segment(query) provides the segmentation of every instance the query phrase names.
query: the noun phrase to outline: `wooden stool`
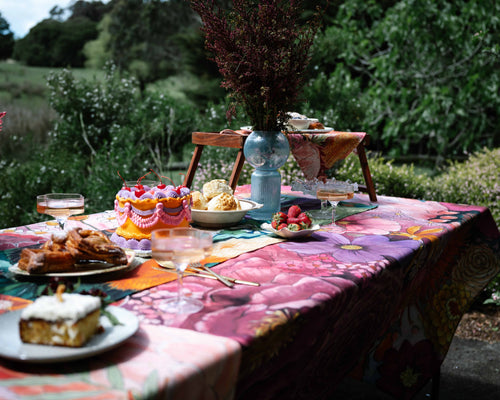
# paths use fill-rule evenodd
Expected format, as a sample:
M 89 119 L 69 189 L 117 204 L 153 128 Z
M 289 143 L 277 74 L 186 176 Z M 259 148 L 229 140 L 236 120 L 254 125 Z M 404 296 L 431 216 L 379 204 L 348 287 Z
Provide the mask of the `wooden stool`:
M 369 144 L 370 135 L 366 135 L 359 145 L 357 146 L 356 151 L 357 152 L 366 186 L 364 185 L 358 185 L 358 189 L 369 194 L 370 201 L 376 202 L 377 198 L 375 189 L 374 184 L 372 180 L 371 173 L 369 168 L 365 150 L 365 145 Z
M 229 182 L 230 187 L 235 190 L 245 159 L 243 152 L 243 147 L 247 137 L 246 135 L 212 132 L 192 132 L 192 143 L 196 145 L 188 170 L 183 183 L 186 187 L 191 187 L 197 167 L 201 157 L 204 146 L 213 146 L 233 148 L 239 149 L 236 159 Z
M 247 137 L 248 136 L 235 133 L 201 132 L 192 132 L 192 143 L 196 145 L 189 167 L 183 183 L 186 187 L 191 187 L 197 167 L 201 157 L 204 146 L 213 146 L 233 148 L 239 149 L 236 159 L 229 182 L 230 187 L 235 191 L 245 160 L 243 152 L 243 147 Z M 371 201 L 376 202 L 377 198 L 375 190 L 368 164 L 365 151 L 365 147 L 369 142 L 369 135 L 366 135 L 362 142 L 358 145 L 356 151 L 358 155 L 366 185 L 359 185 L 359 190 L 368 193 Z

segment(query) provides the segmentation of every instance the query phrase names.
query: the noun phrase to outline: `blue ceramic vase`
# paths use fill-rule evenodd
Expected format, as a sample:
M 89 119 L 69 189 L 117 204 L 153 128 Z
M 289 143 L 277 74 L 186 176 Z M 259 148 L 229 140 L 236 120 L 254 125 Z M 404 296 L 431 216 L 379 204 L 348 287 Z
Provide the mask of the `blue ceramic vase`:
M 256 169 L 251 176 L 251 199 L 257 203 L 264 204 L 262 208 L 250 211 L 249 215 L 253 218 L 259 220 L 270 220 L 273 214 L 280 210 L 281 184 L 281 175 L 278 169 L 285 164 L 288 158 L 290 150 L 287 137 L 280 131 L 253 131 L 247 138 L 244 145 L 244 154 L 247 161 L 251 165 Z

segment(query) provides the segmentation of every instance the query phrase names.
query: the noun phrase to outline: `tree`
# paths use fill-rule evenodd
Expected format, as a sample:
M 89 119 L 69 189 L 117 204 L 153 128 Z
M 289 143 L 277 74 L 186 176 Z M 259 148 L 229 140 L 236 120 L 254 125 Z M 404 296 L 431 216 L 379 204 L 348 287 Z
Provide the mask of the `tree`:
M 66 67 L 83 67 L 86 59 L 83 49 L 86 43 L 96 38 L 98 34 L 97 27 L 103 16 L 110 11 L 114 4 L 115 0 L 105 4 L 100 1 L 88 1 L 78 0 L 66 9 L 54 5 L 50 12 L 51 18 L 42 21 L 32 28 L 26 37 L 16 42 L 14 49 L 14 57 L 18 60 L 33 66 Z M 68 19 L 64 20 L 63 16 L 68 10 L 70 14 Z
M 367 107 L 364 113 L 359 113 L 359 126 L 372 134 L 372 147 L 387 152 L 391 157 L 430 156 L 438 163 L 454 156 L 462 156 L 485 147 L 492 148 L 500 146 L 498 131 L 498 120 L 500 116 L 500 83 L 497 75 L 500 67 L 499 21 L 500 3 L 493 0 L 470 1 L 462 0 L 407 0 L 378 2 L 361 0 L 346 1 L 339 7 L 334 21 L 316 40 L 311 66 L 324 74 L 316 76 L 321 77 L 323 93 L 316 95 L 317 108 L 323 110 L 325 98 L 332 99 L 329 109 L 336 109 L 336 115 L 343 112 L 341 104 L 359 102 Z M 341 126 L 335 124 L 335 129 L 356 129 L 353 125 Z
M 14 39 L 13 34 L 10 30 L 10 26 L 8 22 L 2 16 L 0 11 L 0 59 L 5 59 L 9 58 L 12 54 L 14 46 Z
M 83 52 L 83 47 L 86 42 L 95 38 L 97 35 L 96 23 L 84 18 L 80 17 L 63 22 L 50 19 L 46 19 L 38 24 L 23 38 L 16 42 L 13 54 L 14 58 L 31 66 L 64 67 L 83 67 L 85 59 Z
M 68 8 L 71 13 L 69 19 L 73 19 L 83 17 L 88 19 L 94 22 L 98 22 L 102 20 L 105 15 L 110 12 L 113 7 L 115 0 L 113 0 L 105 4 L 100 1 L 90 1 L 78 0 Z
M 118 0 L 110 13 L 111 19 L 108 31 L 110 36 L 109 48 L 113 62 L 121 69 L 133 72 L 140 81 L 141 89 L 145 88 L 146 83 L 175 74 L 183 64 L 181 51 L 175 37 L 198 22 L 185 0 L 171 0 L 166 2 L 158 0 L 152 0 L 145 2 L 141 0 Z

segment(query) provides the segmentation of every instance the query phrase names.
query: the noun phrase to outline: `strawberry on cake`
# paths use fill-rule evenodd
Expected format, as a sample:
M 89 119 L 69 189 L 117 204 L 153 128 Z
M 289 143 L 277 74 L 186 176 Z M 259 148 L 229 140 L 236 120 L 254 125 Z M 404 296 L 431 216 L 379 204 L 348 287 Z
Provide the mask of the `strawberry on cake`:
M 112 241 L 121 247 L 141 251 L 151 251 L 151 232 L 156 229 L 180 227 L 188 227 L 191 220 L 191 196 L 190 189 L 182 185 L 178 186 L 163 184 L 160 178 L 160 184 L 153 186 L 143 185 L 139 182 L 145 177 L 142 177 L 134 187 L 128 187 L 125 183 L 116 196 L 114 207 L 118 224 L 118 227 L 111 237 Z

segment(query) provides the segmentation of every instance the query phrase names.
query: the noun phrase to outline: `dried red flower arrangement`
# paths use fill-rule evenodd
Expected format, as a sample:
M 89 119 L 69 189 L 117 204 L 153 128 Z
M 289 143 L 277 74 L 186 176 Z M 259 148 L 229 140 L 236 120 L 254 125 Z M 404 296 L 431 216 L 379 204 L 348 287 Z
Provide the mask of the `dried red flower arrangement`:
M 310 59 L 309 51 L 319 26 L 320 19 L 317 15 L 305 25 L 301 25 L 302 0 L 233 0 L 233 8 L 225 10 L 217 6 L 214 0 L 188 0 L 193 10 L 199 14 L 203 23 L 202 29 L 205 34 L 205 47 L 210 53 L 210 59 L 216 62 L 223 79 L 222 86 L 229 90 L 233 101 L 227 114 L 229 121 L 235 114 L 237 104 L 242 106 L 255 130 L 273 131 L 282 130 L 288 118 L 287 113 L 296 106 L 303 83 L 306 68 Z

